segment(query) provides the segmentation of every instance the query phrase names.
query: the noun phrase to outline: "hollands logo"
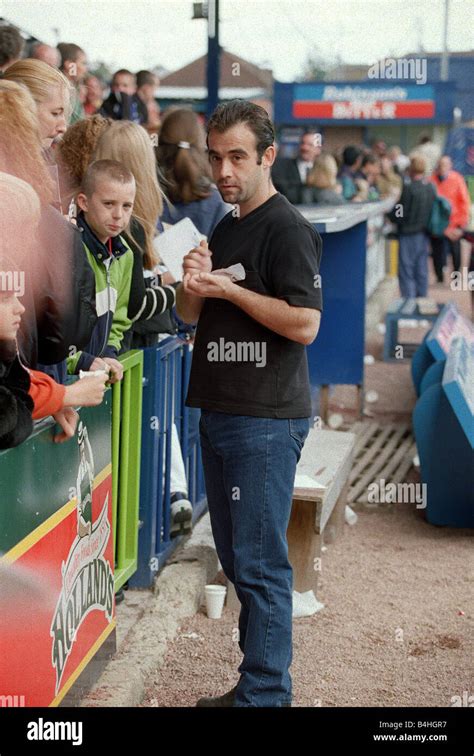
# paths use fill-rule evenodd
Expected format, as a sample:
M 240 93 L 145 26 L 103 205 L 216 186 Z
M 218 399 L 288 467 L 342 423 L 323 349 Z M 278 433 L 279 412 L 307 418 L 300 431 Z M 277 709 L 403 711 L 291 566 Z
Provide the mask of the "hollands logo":
M 62 565 L 62 588 L 56 607 L 50 630 L 53 639 L 52 650 L 52 664 L 56 671 L 56 693 L 58 692 L 65 667 L 81 624 L 91 611 L 97 609 L 104 612 L 109 622 L 112 620 L 114 593 L 114 576 L 109 562 L 105 557 L 105 552 L 111 531 L 108 515 L 108 506 L 109 492 L 105 498 L 99 515 L 95 523 L 92 518 L 92 494 L 94 475 L 94 465 L 92 451 L 88 436 L 87 427 L 80 422 L 78 432 L 78 441 L 80 452 L 80 461 L 76 486 L 77 512 L 77 535 L 72 545 L 66 560 Z

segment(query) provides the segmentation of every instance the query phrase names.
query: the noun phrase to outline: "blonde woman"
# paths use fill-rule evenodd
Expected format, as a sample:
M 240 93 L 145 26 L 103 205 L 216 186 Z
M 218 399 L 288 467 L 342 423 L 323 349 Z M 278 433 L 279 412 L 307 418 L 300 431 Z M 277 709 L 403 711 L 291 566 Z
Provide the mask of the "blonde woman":
M 4 75 L 4 80 L 21 84 L 29 90 L 36 104 L 36 108 L 44 159 L 54 180 L 54 206 L 64 214 L 67 212 L 67 204 L 61 201 L 58 173 L 54 155 L 54 148 L 58 140 L 65 133 L 71 110 L 71 87 L 64 74 L 40 60 L 32 59 L 25 59 L 19 61 L 11 66 Z
M 36 230 L 41 218 L 41 204 L 38 196 L 30 185 L 13 175 L 0 172 L 0 225 L 2 232 L 0 239 L 0 270 L 5 273 L 0 283 L 0 449 L 9 448 L 22 442 L 32 430 L 32 419 L 40 419 L 52 415 L 63 429 L 63 434 L 54 439 L 59 442 L 73 435 L 77 420 L 77 414 L 73 409 L 74 405 L 93 406 L 101 403 L 104 394 L 106 377 L 101 378 L 96 376 L 88 380 L 84 379 L 66 387 L 57 383 L 44 373 L 29 369 L 23 364 L 18 353 L 17 336 L 25 307 L 21 302 L 24 287 L 18 286 L 22 278 L 30 277 L 29 262 L 34 251 Z
M 3 81 L 13 81 L 26 87 L 30 92 L 36 104 L 43 150 L 49 150 L 57 139 L 66 131 L 71 109 L 71 87 L 65 76 L 58 70 L 39 60 L 33 59 L 24 59 L 15 63 L 7 69 L 3 76 Z
M 397 201 L 400 197 L 403 186 L 403 181 L 401 176 L 396 173 L 393 167 L 391 159 L 387 156 L 382 156 L 380 159 L 381 172 L 376 181 L 376 185 L 382 199 L 393 196 Z
M 310 172 L 307 179 L 307 185 L 313 189 L 311 198 L 312 202 L 323 205 L 339 205 L 346 204 L 341 192 L 341 188 L 337 181 L 337 163 L 333 156 L 328 154 L 322 154 L 316 158 L 313 167 Z
M 94 276 L 88 265 L 78 231 L 69 223 L 50 204 L 53 193 L 53 183 L 42 155 L 41 138 L 35 103 L 27 88 L 17 83 L 0 78 L 0 171 L 14 175 L 30 184 L 36 192 L 41 202 L 41 210 L 34 249 L 29 261 L 25 298 L 26 313 L 22 319 L 22 328 L 18 339 L 22 358 L 29 367 L 35 368 L 37 364 L 54 365 L 64 360 L 73 344 L 78 350 L 87 344 L 96 321 Z M 64 379 L 65 371 L 54 371 L 54 378 Z
M 3 76 L 0 80 L 0 170 L 16 175 L 31 184 L 41 199 L 43 204 L 51 203 L 53 196 L 53 183 L 42 155 L 41 138 L 35 103 L 30 93 L 25 87 L 13 82 L 7 81 Z

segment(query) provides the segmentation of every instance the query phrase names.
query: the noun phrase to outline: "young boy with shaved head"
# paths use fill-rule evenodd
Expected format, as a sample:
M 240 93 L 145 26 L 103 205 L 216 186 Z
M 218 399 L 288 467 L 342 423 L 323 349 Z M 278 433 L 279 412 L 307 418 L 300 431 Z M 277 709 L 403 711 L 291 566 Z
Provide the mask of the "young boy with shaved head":
M 133 253 L 121 234 L 127 229 L 131 217 L 136 189 L 134 175 L 124 166 L 115 160 L 99 160 L 91 164 L 85 174 L 81 191 L 76 198 L 80 211 L 77 221 L 83 235 L 83 242 L 89 263 L 94 271 L 96 283 L 96 307 L 98 319 L 89 344 L 83 352 L 77 352 L 68 358 L 68 373 L 78 373 L 80 369 L 85 371 L 103 369 L 110 372 L 111 383 L 122 379 L 123 373 L 121 363 L 117 360 L 124 333 L 132 326 L 127 314 L 133 267 Z

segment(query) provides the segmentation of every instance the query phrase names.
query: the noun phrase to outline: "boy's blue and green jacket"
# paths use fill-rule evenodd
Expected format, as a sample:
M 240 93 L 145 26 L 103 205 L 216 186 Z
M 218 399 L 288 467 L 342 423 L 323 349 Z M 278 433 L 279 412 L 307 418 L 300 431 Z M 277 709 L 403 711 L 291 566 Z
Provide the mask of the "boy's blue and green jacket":
M 96 307 L 98 320 L 95 326 L 89 343 L 83 351 L 77 352 L 67 359 L 68 374 L 76 374 L 81 370 L 88 370 L 97 356 L 117 358 L 124 334 L 131 326 L 131 321 L 127 314 L 134 260 L 132 251 L 121 236 L 113 237 L 109 240 L 111 251 L 96 236 L 81 213 L 77 219 L 77 224 L 82 233 L 82 240 L 89 263 L 95 275 Z

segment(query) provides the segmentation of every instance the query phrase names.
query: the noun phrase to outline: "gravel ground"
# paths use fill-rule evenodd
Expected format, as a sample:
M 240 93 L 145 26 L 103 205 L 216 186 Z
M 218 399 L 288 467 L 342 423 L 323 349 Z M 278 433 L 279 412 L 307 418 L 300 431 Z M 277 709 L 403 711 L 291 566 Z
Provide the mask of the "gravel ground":
M 372 512 L 360 512 L 355 526 L 346 525 L 338 540 L 325 551 L 317 598 L 325 607 L 313 617 L 294 620 L 294 649 L 292 669 L 294 705 L 343 707 L 362 706 L 451 706 L 454 696 L 474 695 L 474 611 L 472 606 L 474 569 L 472 531 L 434 527 L 425 522 L 422 512 L 411 505 L 398 504 L 392 507 L 382 506 Z M 193 706 L 199 696 L 221 694 L 237 683 L 241 655 L 236 639 L 237 613 L 226 609 L 221 620 L 210 620 L 201 612 L 183 622 L 169 649 L 161 670 L 148 687 L 143 706 Z M 409 421 L 415 400 L 408 363 L 394 364 L 377 361 L 366 368 L 366 389 L 378 391 L 379 400 L 367 408 L 377 421 Z M 339 386 L 331 397 L 330 411 L 342 412 L 347 424 L 354 420 L 355 389 Z M 432 288 L 429 295 L 441 302 L 455 297 L 462 309 L 470 316 L 470 294 Z M 383 336 L 377 333 L 367 341 L 367 351 L 380 361 Z M 409 480 L 419 479 L 412 469 Z
M 436 528 L 426 524 L 418 512 L 408 505 L 399 505 L 390 512 L 360 513 L 355 527 L 345 526 L 343 535 L 325 552 L 318 596 L 326 607 L 314 616 L 294 621 L 294 656 L 292 670 L 295 706 L 450 706 L 452 696 L 474 692 L 472 661 L 474 657 L 474 614 L 472 610 L 472 535 L 465 531 Z M 237 682 L 241 654 L 235 639 L 238 615 L 226 609 L 221 620 L 210 620 L 201 612 L 181 625 L 178 637 L 171 643 L 162 670 L 147 692 L 144 706 L 193 706 L 199 696 L 223 693 Z

